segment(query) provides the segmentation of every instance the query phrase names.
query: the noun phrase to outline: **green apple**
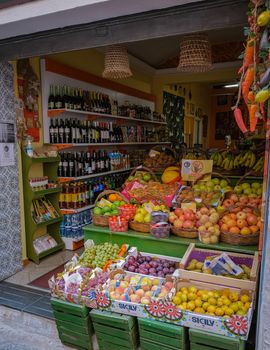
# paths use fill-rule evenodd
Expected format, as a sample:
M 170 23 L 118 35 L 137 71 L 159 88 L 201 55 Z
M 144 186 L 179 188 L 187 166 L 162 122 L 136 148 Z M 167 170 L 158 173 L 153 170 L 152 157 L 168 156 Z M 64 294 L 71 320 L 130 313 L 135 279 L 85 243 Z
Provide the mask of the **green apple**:
M 263 185 L 259 184 L 261 183 L 255 182 L 251 184 L 251 187 L 255 189 L 258 189 Z
M 224 187 L 228 186 L 228 181 L 224 179 L 223 178 L 220 182 L 221 189 L 222 188 L 226 188 Z
M 262 188 L 259 188 L 257 191 L 257 195 L 260 196 L 261 196 L 263 192 Z
M 200 189 L 200 185 L 196 184 L 194 186 L 193 184 L 193 188 L 195 191 L 199 191 Z
M 227 187 L 223 188 L 225 193 L 226 192 L 232 191 L 232 187 L 230 186 L 225 186 Z
M 221 186 L 218 184 L 217 183 L 214 187 L 214 190 L 217 191 L 221 190 Z
M 134 176 L 129 176 L 128 178 L 128 182 L 129 180 L 131 182 L 134 178 Z
M 217 178 L 213 178 L 212 181 L 215 185 L 218 185 L 220 182 L 221 181 Z
M 254 193 L 251 193 L 247 196 L 250 198 L 255 198 L 258 196 Z
M 207 191 L 207 187 L 204 185 L 200 185 L 200 191 L 205 191 L 203 192 Z
M 243 191 L 241 186 L 239 185 L 238 185 L 234 187 L 234 192 L 235 190 L 236 194 L 241 194 L 242 192 Z
M 207 187 L 213 187 L 214 185 L 214 183 L 210 180 L 211 181 L 207 181 L 206 184 Z
M 244 194 L 249 195 L 252 193 L 251 189 L 249 188 L 245 188 L 243 192 Z
M 241 184 L 241 186 L 243 190 L 247 188 L 250 188 L 250 184 L 248 183 L 245 183 Z
M 102 209 L 98 207 L 95 207 L 93 211 L 94 214 L 97 215 L 101 215 L 102 213 Z

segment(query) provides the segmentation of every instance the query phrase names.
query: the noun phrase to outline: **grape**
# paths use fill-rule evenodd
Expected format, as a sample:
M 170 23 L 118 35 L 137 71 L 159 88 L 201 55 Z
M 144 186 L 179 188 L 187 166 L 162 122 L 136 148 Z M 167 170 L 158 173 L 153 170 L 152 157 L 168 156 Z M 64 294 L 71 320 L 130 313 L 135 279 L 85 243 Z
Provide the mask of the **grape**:
M 115 260 L 118 256 L 119 246 L 116 244 L 112 244 L 108 242 L 106 242 L 106 243 L 95 246 L 85 250 L 82 257 L 79 262 L 81 265 L 86 266 L 98 267 L 103 268 L 105 264 L 106 264 L 108 260 Z

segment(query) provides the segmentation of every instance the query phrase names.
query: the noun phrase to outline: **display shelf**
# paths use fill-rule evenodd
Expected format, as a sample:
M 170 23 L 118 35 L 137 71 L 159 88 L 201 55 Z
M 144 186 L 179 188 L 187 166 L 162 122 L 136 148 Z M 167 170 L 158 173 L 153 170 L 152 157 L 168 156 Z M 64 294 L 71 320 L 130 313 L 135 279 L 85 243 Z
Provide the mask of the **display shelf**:
M 29 173 L 32 165 L 38 163 L 42 164 L 44 176 L 47 176 L 50 181 L 57 181 L 57 170 L 60 157 L 36 158 L 29 157 L 23 149 L 22 152 L 22 166 L 23 178 L 24 200 L 25 226 L 26 228 L 26 240 L 27 258 L 39 264 L 40 259 L 64 248 L 64 244 L 60 236 L 60 222 L 63 220 L 60 212 L 58 200 L 59 197 L 60 187 L 56 188 L 39 191 L 33 191 L 29 182 Z M 31 214 L 32 200 L 43 197 L 48 195 L 50 201 L 60 216 L 54 219 L 39 223 L 38 224 L 34 222 Z M 48 226 L 50 227 L 50 233 L 48 232 L 57 242 L 57 246 L 39 254 L 37 254 L 34 248 L 33 243 L 37 229 L 42 228 Z
M 42 252 L 39 254 L 38 255 L 39 259 L 41 259 L 53 253 L 63 249 L 65 246 L 64 242 L 60 242 L 59 244 L 58 242 L 58 245 Z
M 60 161 L 60 157 L 28 157 L 31 161 L 33 163 L 51 163 L 58 162 Z
M 80 117 L 90 116 L 94 116 L 119 120 L 126 120 L 131 122 L 151 124 L 160 125 L 167 125 L 167 122 L 165 122 L 153 120 L 142 119 L 119 116 L 109 114 L 93 112 L 75 110 L 67 109 L 55 109 L 53 110 L 48 110 L 48 117 L 53 118 L 53 117 L 57 117 L 63 113 L 68 113 L 75 114 Z
M 81 208 L 75 209 L 60 209 L 60 211 L 63 215 L 66 214 L 72 214 L 79 213 L 88 209 L 90 209 L 94 208 L 94 204 L 90 204 L 92 205 L 88 205 Z
M 130 171 L 134 168 L 125 168 L 127 169 L 122 169 L 111 171 L 101 173 L 91 174 L 83 176 L 77 177 L 58 177 L 58 181 L 62 183 L 73 181 L 78 181 L 87 179 L 92 178 L 113 174 Z
M 43 190 L 35 191 L 32 190 L 33 194 L 34 194 L 34 198 L 37 198 L 42 196 L 51 194 L 60 192 L 61 191 L 61 187 L 55 187 L 57 188 L 52 188 Z
M 127 243 L 132 246 L 136 246 L 139 250 L 151 253 L 160 254 L 177 257 L 183 257 L 184 254 L 190 243 L 195 243 L 196 247 L 232 252 L 247 254 L 254 254 L 258 250 L 258 246 L 235 246 L 223 243 L 208 245 L 202 243 L 197 239 L 192 239 L 182 238 L 172 235 L 169 238 L 157 239 L 149 234 L 142 233 L 131 230 L 121 233 L 112 232 L 106 227 L 101 227 L 91 224 L 84 227 L 85 240 L 92 239 L 97 244 L 107 242 L 107 241 L 119 244 Z
M 37 227 L 47 226 L 55 223 L 61 222 L 63 218 L 61 217 L 63 216 L 59 216 L 59 217 L 44 221 L 39 223 L 34 223 L 38 226 Z

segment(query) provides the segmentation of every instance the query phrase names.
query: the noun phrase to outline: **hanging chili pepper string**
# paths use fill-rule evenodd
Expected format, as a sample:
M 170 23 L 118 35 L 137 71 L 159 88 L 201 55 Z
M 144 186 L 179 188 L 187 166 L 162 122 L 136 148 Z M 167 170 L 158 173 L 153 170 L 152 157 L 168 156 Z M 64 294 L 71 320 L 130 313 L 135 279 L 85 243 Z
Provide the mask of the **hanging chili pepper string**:
M 245 73 L 245 72 L 243 69 L 242 71 L 239 83 L 238 93 L 237 100 L 235 104 L 232 108 L 232 110 L 236 110 L 234 109 L 238 108 L 239 102 L 240 104 L 241 94 L 241 88 Z

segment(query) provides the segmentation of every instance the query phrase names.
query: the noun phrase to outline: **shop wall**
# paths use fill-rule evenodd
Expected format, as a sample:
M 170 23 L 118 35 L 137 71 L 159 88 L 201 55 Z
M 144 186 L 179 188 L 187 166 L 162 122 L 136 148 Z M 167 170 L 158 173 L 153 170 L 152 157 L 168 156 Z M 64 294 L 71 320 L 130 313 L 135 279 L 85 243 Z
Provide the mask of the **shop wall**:
M 58 54 L 48 56 L 49 58 L 54 60 L 58 62 L 84 71 L 90 73 L 94 74 L 101 77 L 104 69 L 104 53 L 94 49 L 89 50 L 75 51 L 73 52 Z M 131 66 L 131 69 L 133 73 L 132 77 L 125 79 L 117 79 L 117 82 L 130 87 L 149 93 L 151 93 L 151 89 L 152 77 L 145 73 L 143 73 L 137 69 Z
M 15 165 L 9 166 L 0 166 L 0 186 L 1 190 L 0 197 L 0 259 L 1 263 L 0 274 L 0 281 L 14 274 L 22 268 L 22 246 L 21 235 L 20 198 L 19 175 L 17 143 L 14 144 L 15 158 Z M 1 93 L 0 104 L 0 122 L 16 123 L 15 98 L 14 91 L 13 66 L 7 62 L 0 62 L 0 89 Z
M 51 55 L 50 58 L 60 63 L 94 74 L 101 77 L 104 66 L 104 54 L 96 50 L 86 50 L 84 51 L 78 51 L 55 55 Z M 116 81 L 122 84 L 145 92 L 151 93 L 152 79 L 149 75 L 142 73 L 132 67 L 133 77 Z M 24 215 L 23 194 L 21 160 L 20 153 L 18 159 L 19 165 L 18 163 L 20 178 L 20 183 L 21 195 L 20 199 L 22 236 L 21 234 L 22 246 L 22 258 L 23 260 L 27 259 L 26 246 L 26 241 Z M 39 98 L 39 119 L 41 127 L 40 132 L 40 141 L 33 144 L 34 148 L 41 147 L 43 144 L 43 127 L 41 98 Z M 32 58 L 29 60 L 34 71 L 40 80 L 40 58 Z M 31 168 L 30 176 L 34 177 L 37 176 L 42 176 L 42 166 L 37 164 Z M 46 232 L 42 230 L 36 233 L 36 236 L 40 236 Z M 14 62 L 15 74 L 15 85 L 17 81 L 16 65 Z M 16 86 L 15 90 L 18 95 Z

